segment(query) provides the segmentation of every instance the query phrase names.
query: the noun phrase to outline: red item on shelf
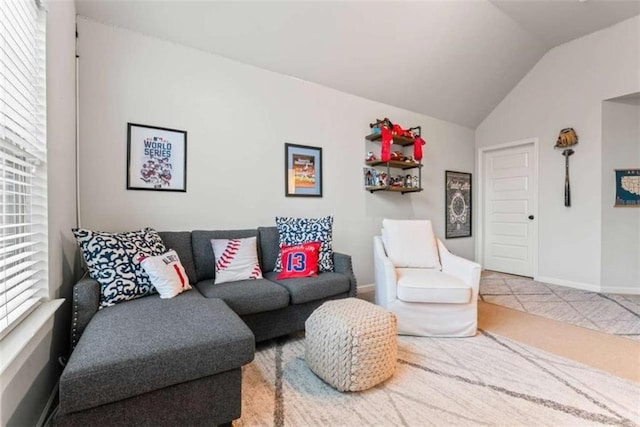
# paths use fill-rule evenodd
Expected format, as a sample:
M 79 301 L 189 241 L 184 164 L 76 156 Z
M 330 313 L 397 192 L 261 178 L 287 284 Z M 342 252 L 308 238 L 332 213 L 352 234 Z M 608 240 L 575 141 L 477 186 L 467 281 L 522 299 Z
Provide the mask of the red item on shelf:
M 427 143 L 420 137 L 416 137 L 414 141 L 414 160 L 419 161 L 423 158 L 422 145 L 424 145 Z
M 405 132 L 405 131 L 400 125 L 396 124 L 394 124 L 393 127 L 393 134 L 399 136 L 404 136 Z
M 381 160 L 384 162 L 389 162 L 391 155 L 391 151 L 392 135 L 390 130 L 385 127 L 382 127 L 381 132 L 382 143 L 381 146 Z

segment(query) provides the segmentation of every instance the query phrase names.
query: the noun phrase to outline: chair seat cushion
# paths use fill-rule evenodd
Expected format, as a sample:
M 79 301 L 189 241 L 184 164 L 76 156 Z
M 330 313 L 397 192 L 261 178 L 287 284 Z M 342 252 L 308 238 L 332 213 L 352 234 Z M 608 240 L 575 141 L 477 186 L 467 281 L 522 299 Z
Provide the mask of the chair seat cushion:
M 404 268 L 396 269 L 398 278 L 397 295 L 400 300 L 407 302 L 440 303 L 465 304 L 471 302 L 472 288 L 460 279 L 447 273 L 432 269 Z
M 60 378 L 60 413 L 69 413 L 88 409 L 178 384 L 239 368 L 253 360 L 255 344 L 253 334 L 240 318 L 221 300 L 205 298 L 195 290 L 190 290 L 170 299 L 162 299 L 155 295 L 121 303 L 98 311 L 85 330 L 70 358 Z
M 291 296 L 291 304 L 300 304 L 325 298 L 348 292 L 350 285 L 349 279 L 344 274 L 329 272 L 321 272 L 315 277 L 277 280 L 278 272 L 271 272 L 264 274 L 266 278 L 286 288 Z
M 290 298 L 289 293 L 284 287 L 265 279 L 257 279 L 253 280 L 245 280 L 216 284 L 211 280 L 202 281 L 196 284 L 197 289 L 205 296 L 209 298 L 221 298 L 237 314 L 241 316 L 256 313 L 264 312 L 283 308 L 288 306 Z

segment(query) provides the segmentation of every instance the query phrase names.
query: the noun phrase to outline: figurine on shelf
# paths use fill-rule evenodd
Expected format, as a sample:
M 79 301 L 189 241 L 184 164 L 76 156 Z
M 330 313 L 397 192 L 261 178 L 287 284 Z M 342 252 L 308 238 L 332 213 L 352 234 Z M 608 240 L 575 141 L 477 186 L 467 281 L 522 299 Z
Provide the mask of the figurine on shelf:
M 388 185 L 388 177 L 386 173 L 384 172 L 383 172 L 377 176 L 377 185 L 381 186 L 385 186 Z
M 395 161 L 403 161 L 404 157 L 404 154 L 400 151 L 394 151 L 390 156 L 390 160 Z
M 413 179 L 411 175 L 409 174 L 407 174 L 405 178 L 405 187 L 413 187 Z
M 414 161 L 413 157 L 411 156 L 406 156 L 403 161 L 409 163 L 413 163 Z
M 375 169 L 371 168 L 364 168 L 364 185 L 367 186 L 374 186 L 378 184 L 376 182 L 377 178 L 377 174 Z
M 375 155 L 372 151 L 368 151 L 366 156 L 365 161 L 373 161 L 377 160 L 376 156 Z

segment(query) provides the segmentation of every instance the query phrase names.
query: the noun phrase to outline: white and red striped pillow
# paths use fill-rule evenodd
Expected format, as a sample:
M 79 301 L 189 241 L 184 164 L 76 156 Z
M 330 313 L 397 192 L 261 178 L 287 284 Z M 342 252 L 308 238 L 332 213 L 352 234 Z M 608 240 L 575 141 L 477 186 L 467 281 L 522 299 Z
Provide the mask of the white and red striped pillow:
M 214 284 L 243 280 L 260 279 L 263 277 L 259 264 L 257 253 L 257 241 L 256 237 L 248 237 L 250 238 L 232 239 L 212 239 L 211 242 L 213 249 L 215 260 L 215 277 Z
M 163 254 L 156 256 L 142 257 L 138 259 L 142 267 L 149 277 L 151 283 L 156 289 L 162 299 L 172 298 L 185 291 L 192 289 L 188 281 L 187 275 L 181 263 L 177 254 L 174 250 L 170 250 Z

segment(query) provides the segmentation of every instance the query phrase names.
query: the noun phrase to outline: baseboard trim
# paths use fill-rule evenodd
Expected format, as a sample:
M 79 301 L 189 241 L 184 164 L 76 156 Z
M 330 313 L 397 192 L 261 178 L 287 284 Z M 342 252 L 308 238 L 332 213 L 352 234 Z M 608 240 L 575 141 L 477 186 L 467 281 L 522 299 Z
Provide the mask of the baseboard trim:
M 618 287 L 620 286 L 609 287 L 601 286 L 601 291 L 599 292 L 606 293 L 621 294 L 640 295 L 640 287 Z
M 374 292 L 375 288 L 375 285 L 373 284 L 367 284 L 365 285 L 359 285 L 357 288 L 358 293 L 363 293 Z
M 601 292 L 601 288 L 599 285 L 595 285 L 584 283 L 570 281 L 566 280 L 543 276 L 538 276 L 535 280 L 540 282 L 567 287 L 594 292 Z

